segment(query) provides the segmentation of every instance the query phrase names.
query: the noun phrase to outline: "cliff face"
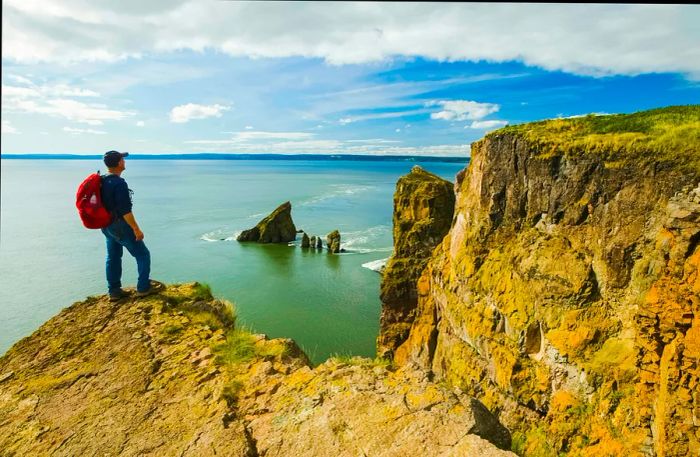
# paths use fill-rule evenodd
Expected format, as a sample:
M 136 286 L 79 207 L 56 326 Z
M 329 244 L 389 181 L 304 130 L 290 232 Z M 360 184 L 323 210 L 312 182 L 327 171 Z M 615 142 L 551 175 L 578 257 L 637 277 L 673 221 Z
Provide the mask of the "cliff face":
M 692 141 L 667 141 L 668 149 L 654 149 L 665 143 L 648 139 L 658 134 L 651 125 L 631 133 L 626 131 L 643 117 L 613 117 L 608 126 L 604 119 L 560 120 L 498 131 L 473 145 L 470 166 L 456 177 L 457 200 L 454 223 L 417 282 L 418 310 L 407 341 L 397 349 L 394 360 L 399 365 L 420 367 L 480 398 L 514 433 L 514 448 L 528 455 L 553 455 L 565 451 L 577 455 L 695 455 L 700 453 L 700 247 L 700 108 L 681 109 L 686 123 L 675 122 Z M 576 137 L 576 129 L 592 128 L 587 137 Z M 657 113 L 675 119 L 677 112 L 671 109 Z M 561 132 L 547 140 L 546 132 Z M 647 154 L 638 145 L 648 145 Z
M 66 309 L 0 357 L 0 453 L 3 457 L 32 455 L 209 456 L 388 456 L 411 455 L 513 457 L 512 453 L 498 449 L 510 446 L 509 434 L 481 404 L 461 392 L 431 383 L 424 374 L 408 370 L 394 371 L 391 367 L 367 359 L 331 360 L 312 370 L 306 357 L 291 340 L 267 338 L 237 329 L 230 306 L 211 297 L 208 287 L 196 284 L 169 286 L 163 292 L 145 298 L 113 303 L 105 296 L 89 298 Z
M 382 302 L 382 311 L 380 321 L 380 332 L 377 342 L 377 356 L 382 357 L 391 357 L 395 349 L 407 338 L 409 330 L 415 316 L 418 298 L 416 282 L 431 256 L 432 252 L 449 230 L 453 215 L 455 198 L 452 183 L 424 170 L 418 166 L 414 166 L 410 173 L 398 180 L 394 197 L 393 226 L 394 251 L 383 272 L 380 297 Z

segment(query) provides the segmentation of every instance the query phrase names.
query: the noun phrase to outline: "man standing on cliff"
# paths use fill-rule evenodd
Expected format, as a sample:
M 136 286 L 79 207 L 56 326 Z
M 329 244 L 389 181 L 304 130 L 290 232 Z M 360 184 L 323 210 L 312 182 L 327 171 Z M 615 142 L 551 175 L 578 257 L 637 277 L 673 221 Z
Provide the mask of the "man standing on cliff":
M 123 248 L 127 249 L 137 262 L 138 277 L 136 297 L 141 297 L 149 295 L 163 288 L 163 284 L 150 280 L 150 253 L 143 241 L 144 235 L 136 221 L 132 209 L 131 192 L 121 174 L 126 168 L 124 158 L 130 154 L 113 151 L 108 151 L 104 156 L 103 160 L 109 172 L 102 180 L 101 195 L 104 206 L 114 217 L 113 222 L 102 231 L 106 238 L 107 255 L 106 260 L 106 276 L 110 301 L 117 301 L 126 296 L 126 292 L 121 287 L 122 263 Z

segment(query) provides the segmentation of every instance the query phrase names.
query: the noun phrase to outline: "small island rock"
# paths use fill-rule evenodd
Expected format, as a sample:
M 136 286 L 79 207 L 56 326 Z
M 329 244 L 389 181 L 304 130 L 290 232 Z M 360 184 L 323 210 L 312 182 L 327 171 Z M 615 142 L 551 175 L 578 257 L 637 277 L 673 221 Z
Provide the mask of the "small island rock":
M 287 201 L 274 210 L 272 213 L 260 221 L 254 228 L 244 231 L 237 237 L 237 241 L 253 241 L 261 243 L 284 243 L 296 240 L 296 228 L 291 217 L 291 203 Z
M 334 253 L 340 253 L 340 234 L 338 230 L 334 230 L 334 231 L 328 234 L 326 239 L 327 245 L 329 252 Z

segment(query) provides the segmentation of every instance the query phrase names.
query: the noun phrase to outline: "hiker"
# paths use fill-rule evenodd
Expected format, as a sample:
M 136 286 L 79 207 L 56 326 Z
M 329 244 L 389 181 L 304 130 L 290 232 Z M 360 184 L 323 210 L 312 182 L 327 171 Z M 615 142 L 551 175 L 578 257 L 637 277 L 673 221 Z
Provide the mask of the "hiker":
M 101 230 L 106 238 L 107 255 L 106 260 L 106 276 L 110 301 L 117 301 L 128 295 L 121 287 L 122 263 L 123 248 L 127 249 L 137 262 L 138 278 L 136 296 L 141 297 L 149 295 L 161 289 L 163 284 L 150 280 L 150 254 L 143 240 L 144 235 L 137 223 L 132 210 L 131 191 L 128 187 L 126 181 L 120 176 L 126 168 L 124 158 L 130 154 L 113 151 L 109 151 L 104 154 L 104 162 L 110 173 L 102 178 L 101 196 L 104 207 L 113 215 L 113 222 Z

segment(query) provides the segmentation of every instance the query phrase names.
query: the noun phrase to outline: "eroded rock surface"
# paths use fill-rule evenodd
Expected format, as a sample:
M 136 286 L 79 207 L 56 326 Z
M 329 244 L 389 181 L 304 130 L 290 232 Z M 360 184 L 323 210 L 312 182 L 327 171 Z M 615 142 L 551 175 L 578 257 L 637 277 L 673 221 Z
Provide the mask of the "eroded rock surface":
M 252 241 L 262 243 L 281 243 L 295 241 L 297 231 L 291 216 L 291 202 L 285 202 L 277 208 L 269 215 L 260 221 L 254 228 L 244 231 L 237 237 L 237 241 Z
M 418 311 L 406 342 L 396 350 L 394 362 L 401 366 L 421 367 L 449 385 L 458 386 L 483 401 L 514 434 L 515 448 L 527 455 L 644 455 L 675 456 L 700 455 L 700 219 L 698 149 L 691 143 L 682 147 L 668 139 L 648 141 L 659 151 L 633 155 L 614 141 L 633 136 L 643 141 L 653 118 L 642 115 L 605 124 L 606 119 L 560 120 L 535 124 L 553 132 L 548 143 L 540 143 L 522 134 L 528 127 L 501 130 L 472 145 L 471 165 L 458 175 L 455 216 L 451 229 L 417 282 Z M 589 122 L 598 132 L 588 138 L 597 148 L 586 152 L 568 149 L 566 144 L 588 145 L 569 136 L 576 122 Z M 691 117 L 696 132 L 700 108 L 659 110 L 649 115 L 681 120 Z M 616 134 L 633 125 L 638 131 Z
M 453 215 L 455 199 L 453 184 L 415 165 L 410 173 L 398 179 L 394 196 L 393 227 L 394 251 L 383 272 L 381 287 L 382 314 L 380 320 L 380 332 L 377 342 L 377 354 L 381 357 L 391 357 L 395 349 L 406 339 L 415 315 L 418 297 L 417 280 L 428 262 L 433 250 L 442 240 L 449 230 Z
M 0 454 L 4 456 L 46 455 L 203 456 L 358 456 L 440 455 L 513 456 L 495 446 L 508 447 L 510 435 L 480 403 L 463 394 L 429 382 L 423 373 L 399 372 L 367 359 L 332 360 L 314 369 L 293 341 L 251 334 L 234 327 L 235 318 L 227 304 L 212 298 L 207 287 L 196 284 L 169 286 L 161 294 L 112 304 L 106 296 L 93 297 L 65 309 L 30 336 L 15 344 L 0 360 Z

